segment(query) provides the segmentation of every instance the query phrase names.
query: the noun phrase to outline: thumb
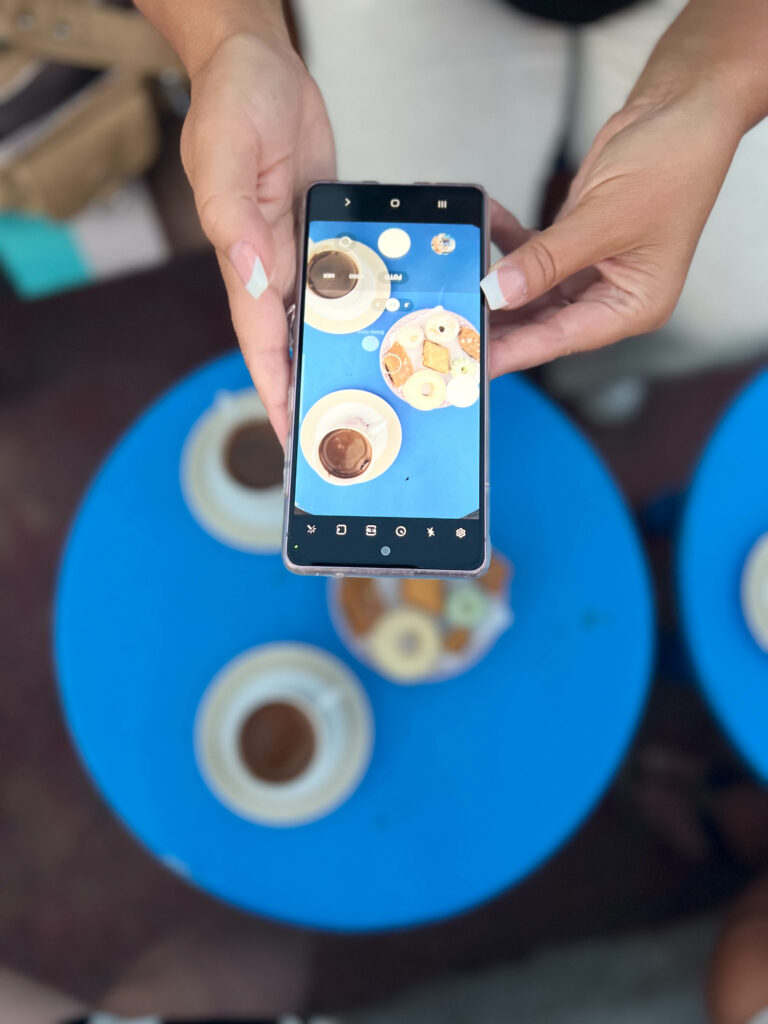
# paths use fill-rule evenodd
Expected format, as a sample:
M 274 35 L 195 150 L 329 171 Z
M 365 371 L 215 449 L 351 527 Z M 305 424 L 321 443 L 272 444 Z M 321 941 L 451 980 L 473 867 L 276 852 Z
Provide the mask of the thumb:
M 195 121 L 182 137 L 182 154 L 186 171 L 192 185 L 199 218 L 204 232 L 219 254 L 227 259 L 250 295 L 257 299 L 267 288 L 275 268 L 275 249 L 272 229 L 265 218 L 258 201 L 259 167 L 258 143 L 254 137 L 245 140 L 233 130 L 229 131 L 210 115 Z
M 247 193 L 229 190 L 211 194 L 201 199 L 198 209 L 201 225 L 206 235 L 217 251 L 229 261 L 243 284 L 252 297 L 258 299 L 268 287 L 275 263 L 273 233 L 260 210 L 256 199 Z
M 618 252 L 615 218 L 608 219 L 597 212 L 591 204 L 577 207 L 565 217 L 544 231 L 536 233 L 510 254 L 497 262 L 480 283 L 490 309 L 517 308 L 543 295 L 572 275 Z

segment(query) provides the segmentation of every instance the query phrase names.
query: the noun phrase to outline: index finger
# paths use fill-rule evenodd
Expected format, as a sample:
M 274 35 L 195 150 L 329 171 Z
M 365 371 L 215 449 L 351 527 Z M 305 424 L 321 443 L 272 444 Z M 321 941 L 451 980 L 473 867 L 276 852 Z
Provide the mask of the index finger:
M 529 320 L 508 328 L 500 327 L 493 331 L 490 355 L 491 376 L 527 369 L 550 361 L 561 356 L 599 348 L 650 329 L 650 325 L 636 298 L 628 293 L 602 280 L 587 288 L 577 300 L 558 307 L 554 305 L 542 313 L 532 315 Z

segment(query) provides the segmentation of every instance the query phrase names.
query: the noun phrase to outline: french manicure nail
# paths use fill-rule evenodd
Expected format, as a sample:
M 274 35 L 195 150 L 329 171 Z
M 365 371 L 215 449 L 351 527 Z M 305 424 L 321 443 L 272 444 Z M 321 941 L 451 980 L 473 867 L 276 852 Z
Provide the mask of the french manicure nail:
M 246 289 L 253 298 L 258 299 L 268 287 L 268 279 L 262 262 L 254 245 L 246 240 L 235 244 L 228 253 L 228 257 L 242 281 Z
M 501 263 L 498 267 L 491 271 L 480 283 L 485 295 L 489 306 L 493 311 L 508 306 L 520 305 L 528 291 L 526 277 L 520 268 L 512 264 Z

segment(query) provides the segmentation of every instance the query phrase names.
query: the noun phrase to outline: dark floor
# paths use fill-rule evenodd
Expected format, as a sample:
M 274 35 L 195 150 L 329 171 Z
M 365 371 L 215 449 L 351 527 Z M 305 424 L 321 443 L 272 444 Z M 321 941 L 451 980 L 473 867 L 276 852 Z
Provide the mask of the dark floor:
M 441 971 L 507 958 L 549 941 L 626 929 L 721 903 L 743 880 L 732 869 L 682 862 L 643 824 L 626 771 L 573 841 L 525 883 L 466 916 L 416 932 L 364 937 L 327 936 L 256 922 L 186 886 L 143 852 L 112 817 L 86 779 L 65 732 L 58 705 L 49 643 L 52 588 L 66 532 L 89 478 L 120 434 L 151 399 L 191 368 L 234 345 L 223 292 L 212 256 L 190 256 L 163 270 L 32 305 L 0 304 L 0 880 L 0 959 L 86 997 L 97 998 L 137 953 L 180 929 L 203 929 L 211 935 L 258 933 L 272 943 L 299 949 L 306 964 L 307 1001 L 314 1007 L 355 1003 Z M 727 402 L 755 367 L 657 385 L 640 421 L 618 430 L 587 430 L 637 510 L 665 493 L 682 491 L 706 437 Z M 662 637 L 660 672 L 632 755 L 648 741 L 667 741 L 725 762 L 734 759 L 685 673 L 684 659 L 674 640 L 675 615 L 670 576 L 670 534 L 654 528 L 646 535 L 657 579 Z

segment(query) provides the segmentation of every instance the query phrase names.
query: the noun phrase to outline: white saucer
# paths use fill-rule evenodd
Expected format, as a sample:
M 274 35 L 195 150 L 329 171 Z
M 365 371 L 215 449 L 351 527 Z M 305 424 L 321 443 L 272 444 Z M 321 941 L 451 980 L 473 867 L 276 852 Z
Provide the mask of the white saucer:
M 355 258 L 361 275 L 355 288 L 347 295 L 331 299 L 320 297 L 307 286 L 305 293 L 304 322 L 327 333 L 346 334 L 369 327 L 383 312 L 391 291 L 387 268 L 380 256 L 370 247 L 349 238 L 344 245 L 339 238 L 332 238 L 309 244 L 307 260 L 322 252 L 340 252 Z
M 768 533 L 765 533 L 755 542 L 746 560 L 741 581 L 741 593 L 742 607 L 747 625 L 755 641 L 764 651 L 768 652 Z
M 225 665 L 206 689 L 197 711 L 194 741 L 197 763 L 202 775 L 214 795 L 234 813 L 251 821 L 274 826 L 296 826 L 329 814 L 353 793 L 367 769 L 373 746 L 373 719 L 367 695 L 352 672 L 340 661 L 321 649 L 299 643 L 274 643 L 244 652 Z M 316 709 L 309 717 L 319 724 L 316 752 L 307 770 L 294 781 L 271 784 L 255 779 L 241 760 L 238 745 L 239 730 L 251 711 L 262 703 L 283 699 Z
M 231 476 L 224 465 L 224 449 L 227 440 L 240 423 L 254 420 L 267 421 L 267 413 L 255 389 L 248 388 L 234 392 L 219 391 L 212 406 L 195 422 L 182 451 L 180 473 L 182 491 L 190 511 L 203 529 L 224 543 L 241 550 L 265 553 L 279 551 L 282 539 L 283 503 L 283 482 L 261 490 L 246 487 Z
M 372 393 L 356 389 L 347 389 L 330 393 L 317 401 L 307 412 L 300 429 L 300 442 L 303 454 L 312 467 L 324 481 L 339 486 L 348 486 L 367 482 L 376 478 L 389 469 L 398 455 L 402 442 L 402 427 L 395 411 L 385 400 Z M 369 423 L 383 420 L 386 426 L 386 437 L 380 445 L 374 445 L 374 457 L 365 472 L 354 478 L 343 479 L 331 476 L 322 464 L 318 456 L 317 435 L 323 421 L 328 422 L 328 429 L 332 429 L 332 421 L 329 417 L 334 411 L 338 412 L 340 421 L 348 416 L 361 418 Z

